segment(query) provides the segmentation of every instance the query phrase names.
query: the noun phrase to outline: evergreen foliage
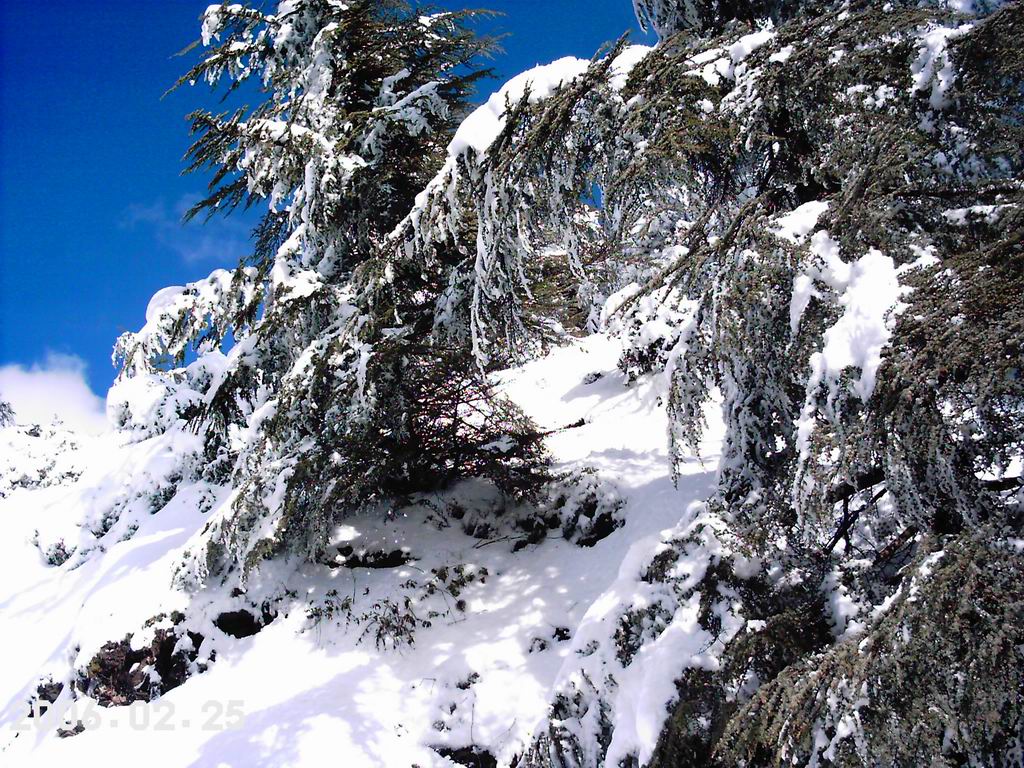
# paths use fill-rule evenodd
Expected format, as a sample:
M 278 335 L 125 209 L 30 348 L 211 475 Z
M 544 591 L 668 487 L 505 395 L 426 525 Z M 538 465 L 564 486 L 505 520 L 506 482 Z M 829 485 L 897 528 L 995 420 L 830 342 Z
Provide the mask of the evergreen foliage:
M 444 161 L 444 151 L 475 83 L 488 72 L 475 66 L 495 45 L 467 29 L 476 12 L 435 13 L 395 0 L 363 0 L 342 4 L 317 0 L 287 0 L 272 13 L 239 4 L 211 6 L 203 18 L 201 59 L 177 84 L 205 81 L 228 92 L 256 93 L 257 106 L 222 114 L 199 111 L 190 116 L 196 140 L 189 152 L 189 171 L 211 171 L 210 192 L 189 215 L 209 215 L 263 202 L 268 209 L 253 236 L 254 251 L 238 268 L 154 297 L 143 330 L 120 338 L 114 354 L 121 363 L 121 425 L 147 433 L 189 426 L 205 441 L 198 472 L 215 483 L 235 478 L 236 496 L 230 513 L 210 522 L 204 549 L 183 565 L 182 580 L 193 584 L 239 564 L 245 572 L 276 552 L 297 551 L 317 559 L 333 522 L 353 510 L 388 503 L 414 492 L 438 489 L 466 476 L 488 476 L 510 494 L 530 494 L 545 477 L 545 455 L 535 428 L 509 403 L 495 397 L 484 375 L 456 345 L 436 345 L 431 340 L 434 298 L 446 283 L 437 265 L 394 263 L 387 237 L 412 206 L 415 196 Z M 139 389 L 153 391 L 138 415 Z
M 799 660 L 764 687 L 730 720 L 716 751 L 717 764 L 742 766 L 810 763 L 822 751 L 831 766 L 910 766 L 922 764 L 1012 766 L 1024 761 L 1024 684 L 1020 652 L 1024 595 L 1021 588 L 1019 553 L 988 536 L 961 536 L 943 549 L 935 538 L 922 542 L 917 560 L 908 570 L 907 588 L 898 592 L 884 618 L 858 643 L 844 643 Z
M 639 62 L 621 42 L 545 99 L 510 99 L 501 133 L 482 151 L 467 151 L 451 160 L 417 203 L 407 235 L 408 247 L 426 259 L 443 245 L 471 253 L 449 291 L 444 318 L 466 318 L 480 361 L 493 360 L 494 346 L 528 351 L 534 341 L 524 317 L 536 254 L 562 253 L 585 295 L 608 296 L 604 321 L 635 341 L 620 363 L 630 376 L 663 375 L 669 380 L 670 437 L 677 460 L 699 447 L 705 406 L 720 397 L 727 435 L 709 515 L 726 529 L 733 549 L 791 580 L 817 585 L 805 599 L 810 616 L 827 614 L 830 600 L 852 600 L 861 619 L 856 632 L 886 632 L 887 600 L 908 587 L 906 565 L 942 536 L 954 547 L 1005 547 L 1021 531 L 1021 293 L 1022 77 L 1018 41 L 1024 12 L 1019 3 L 960 4 L 903 2 L 744 5 L 640 3 L 637 13 L 663 37 Z M 581 661 L 581 670 L 557 701 L 550 727 L 527 755 L 528 766 L 603 765 L 613 723 L 614 674 L 593 678 L 594 665 Z M 1021 743 L 1018 702 L 991 668 L 983 673 L 1006 716 L 971 725 L 958 743 L 968 761 L 986 765 Z M 932 728 L 906 749 L 896 747 L 899 727 L 864 720 L 841 764 L 875 765 L 871 743 L 901 766 L 947 750 L 941 728 Z M 795 717 L 804 733 L 842 729 L 822 710 L 779 698 L 769 708 L 779 724 Z M 725 727 L 744 729 L 742 709 L 722 707 L 707 711 L 708 723 L 695 752 L 714 765 L 715 745 Z M 739 705 L 735 679 L 724 674 L 680 685 L 680 707 L 697 702 L 709 686 Z M 776 729 L 741 759 L 768 766 L 788 752 L 789 731 Z M 795 598 L 776 584 L 776 613 L 763 617 L 742 592 L 732 611 L 766 621 L 789 611 Z M 593 283 L 576 256 L 582 243 L 604 255 L 606 283 Z M 928 632 L 927 609 L 914 606 L 899 618 L 911 636 Z M 955 638 L 936 631 L 930 644 L 942 658 L 962 658 Z M 736 600 L 736 590 L 705 579 L 702 599 Z M 719 616 L 709 615 L 703 630 L 727 644 Z M 834 648 L 871 667 L 852 638 Z M 818 760 L 829 744 L 812 741 L 802 759 Z M 999 578 L 1001 566 L 984 559 L 980 579 Z M 665 628 L 655 606 L 636 622 Z M 917 663 L 883 651 L 881 666 Z M 925 697 L 917 688 L 895 688 L 891 697 Z
M 464 292 L 470 313 L 500 339 L 524 335 L 515 292 L 529 290 L 522 263 L 550 245 L 593 237 L 593 217 L 576 214 L 592 184 L 602 189 L 599 231 L 608 256 L 647 271 L 644 285 L 626 290 L 611 315 L 642 325 L 667 302 L 676 314 L 676 333 L 661 344 L 627 351 L 624 369 L 663 370 L 671 377 L 672 438 L 679 451 L 698 447 L 701 407 L 715 387 L 722 393 L 728 431 L 718 496 L 751 537 L 766 542 L 786 533 L 811 555 L 834 530 L 835 505 L 887 488 L 898 524 L 945 531 L 1013 514 L 1015 480 L 1004 476 L 1021 447 L 1018 324 L 1021 316 L 1019 223 L 1021 78 L 1014 51 L 990 69 L 980 53 L 1014 40 L 1021 10 L 1014 4 L 981 19 L 910 4 L 883 10 L 868 4 L 800 15 L 775 30 L 738 26 L 721 36 L 682 34 L 664 42 L 637 64 L 623 89 L 612 76 L 621 44 L 552 97 L 533 106 L 526 97 L 511 109 L 505 129 L 479 164 L 461 171 L 467 189 L 490 207 L 479 216 L 476 288 Z M 857 276 L 872 269 L 894 295 L 877 317 L 879 338 L 831 362 Z M 443 188 L 421 206 L 423 218 L 450 214 L 451 192 Z M 498 281 L 506 305 L 501 316 L 479 299 Z M 787 219 L 812 217 L 804 233 L 786 234 Z M 953 275 L 956 289 L 940 288 Z

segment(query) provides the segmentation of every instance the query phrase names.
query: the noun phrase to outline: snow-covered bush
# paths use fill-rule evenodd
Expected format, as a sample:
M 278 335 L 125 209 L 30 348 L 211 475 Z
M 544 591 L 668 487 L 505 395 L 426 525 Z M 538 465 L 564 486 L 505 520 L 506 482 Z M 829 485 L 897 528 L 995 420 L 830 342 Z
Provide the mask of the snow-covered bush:
M 454 621 L 468 609 L 463 594 L 469 587 L 486 583 L 489 573 L 486 567 L 462 564 L 434 566 L 427 572 L 417 568 L 414 576 L 400 569 L 408 562 L 404 557 L 397 559 L 385 556 L 360 558 L 350 555 L 342 560 L 341 567 L 353 569 L 363 567 L 391 570 L 397 567 L 397 581 L 388 589 L 376 594 L 365 593 L 368 600 L 364 601 L 353 595 L 340 595 L 337 589 L 331 589 L 306 607 L 305 613 L 309 628 L 319 633 L 328 632 L 333 625 L 354 629 L 357 642 L 371 642 L 379 650 L 389 650 L 415 645 L 417 633 L 441 620 Z
M 625 502 L 617 488 L 612 483 L 598 478 L 594 472 L 574 472 L 547 487 L 547 499 L 538 507 L 541 515 L 550 514 L 554 516 L 564 538 L 580 546 L 592 546 L 612 533 L 623 524 Z
M 497 541 L 511 540 L 515 551 L 543 541 L 551 536 L 558 536 L 579 546 L 589 547 L 611 534 L 623 524 L 625 513 L 625 500 L 613 483 L 598 477 L 595 472 L 584 469 L 555 476 L 538 489 L 535 496 L 525 499 L 511 496 L 492 483 L 473 481 L 462 483 L 445 496 L 433 519 L 443 527 L 455 524 L 469 536 Z
M 77 435 L 59 426 L 43 427 L 38 425 L 12 426 L 0 432 L 0 445 L 3 449 L 0 459 L 0 498 L 4 498 L 17 488 L 42 488 L 70 483 L 80 477 L 88 463 L 87 448 L 90 442 L 89 437 Z
M 3 400 L 0 400 L 0 428 L 10 426 L 15 423 L 15 414 L 11 404 Z

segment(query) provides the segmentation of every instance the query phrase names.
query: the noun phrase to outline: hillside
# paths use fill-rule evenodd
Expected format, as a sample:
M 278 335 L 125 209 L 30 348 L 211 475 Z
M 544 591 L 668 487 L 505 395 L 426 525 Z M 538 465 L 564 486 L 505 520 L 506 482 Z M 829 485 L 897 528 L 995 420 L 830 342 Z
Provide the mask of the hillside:
M 107 396 L 108 431 L 94 437 L 23 423 L 0 400 L 0 563 L 0 713 L 5 766 L 134 760 L 169 766 L 466 766 L 540 768 L 1024 766 L 1024 142 L 1024 7 L 1020 3 L 634 0 L 637 19 L 659 37 L 651 48 L 618 40 L 587 60 L 569 57 L 522 72 L 476 106 L 470 98 L 497 43 L 474 32 L 478 11 L 427 13 L 400 0 L 285 0 L 273 8 L 223 3 L 205 11 L 194 62 L 177 87 L 253 88 L 260 101 L 234 112 L 194 111 L 187 169 L 210 179 L 190 217 L 256 206 L 263 216 L 239 265 L 154 295 L 141 328 L 116 340 L 117 379 Z
M 92 710 L 99 720 L 74 739 L 34 732 L 31 722 L 16 738 L 5 728 L 5 765 L 98 762 L 144 750 L 151 765 L 272 765 L 312 763 L 324 755 L 344 755 L 346 766 L 445 765 L 437 751 L 475 744 L 504 762 L 523 751 L 553 696 L 593 641 L 601 646 L 591 664 L 615 664 L 612 638 L 618 616 L 650 599 L 639 577 L 661 540 L 684 531 L 712 486 L 718 441 L 710 434 L 701 462 L 694 457 L 676 489 L 669 478 L 665 438 L 666 420 L 656 381 L 629 387 L 616 367 L 620 345 L 604 335 L 595 335 L 501 376 L 503 387 L 544 428 L 584 422 L 549 439 L 559 472 L 591 468 L 596 490 L 617 500 L 622 526 L 588 547 L 564 539 L 559 527 L 545 533 L 544 540 L 515 552 L 525 537 L 510 520 L 516 509 L 500 510 L 492 489 L 469 484 L 403 509 L 393 519 L 368 511 L 337 530 L 331 544 L 369 553 L 403 551 L 409 562 L 389 569 L 281 563 L 245 591 L 244 603 L 270 604 L 277 617 L 251 637 L 235 638 L 215 627 L 221 614 L 239 603 L 214 589 L 189 602 L 171 587 L 174 565 L 209 516 L 196 502 L 210 491 L 201 485 L 179 487 L 176 497 L 155 514 L 143 505 L 128 506 L 102 542 L 103 551 L 75 569 L 48 567 L 39 555 L 60 542 L 77 547 L 84 510 L 101 507 L 126 473 L 158 483 L 162 472 L 160 438 L 124 445 L 108 434 L 87 449 L 106 458 L 76 482 L 12 493 L 0 502 L 3 518 L 13 522 L 4 541 L 4 656 L 20 663 L 3 667 L 4 722 L 21 721 L 41 674 L 59 682 L 89 663 L 109 640 L 131 636 L 131 648 L 145 648 L 167 620 L 142 628 L 154 616 L 189 610 L 188 631 L 203 635 L 196 662 L 216 657 L 208 670 L 150 704 Z M 661 654 L 700 653 L 703 640 L 685 633 L 685 617 L 632 667 L 615 702 L 625 729 L 620 749 L 651 748 L 673 690 L 658 659 Z M 374 642 L 376 627 L 309 617 L 309 606 L 328 605 L 331 593 L 352 598 L 351 613 L 359 616 L 383 601 L 412 598 L 415 615 L 442 614 L 416 630 L 411 645 L 398 638 Z M 471 582 L 457 595 L 422 593 L 437 569 L 464 566 Z M 473 508 L 490 530 L 469 535 L 451 508 L 458 503 Z M 55 438 L 46 447 L 62 458 L 70 450 Z M 8 427 L 5 451 L 22 436 Z M 222 730 L 239 712 L 242 725 Z M 211 729 L 184 726 L 212 721 Z M 579 379 L 580 369 L 601 376 Z

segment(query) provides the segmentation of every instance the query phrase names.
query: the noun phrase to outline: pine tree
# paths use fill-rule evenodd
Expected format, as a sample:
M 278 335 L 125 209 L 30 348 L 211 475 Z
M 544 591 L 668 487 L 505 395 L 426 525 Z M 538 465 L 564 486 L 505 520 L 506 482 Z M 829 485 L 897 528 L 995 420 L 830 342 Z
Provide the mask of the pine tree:
M 144 433 L 188 426 L 204 438 L 203 456 L 192 460 L 203 477 L 220 484 L 234 477 L 235 501 L 207 526 L 205 546 L 182 565 L 181 580 L 192 584 L 239 565 L 244 573 L 266 558 L 288 550 L 318 558 L 335 520 L 358 509 L 399 502 L 409 494 L 443 487 L 465 476 L 488 476 L 509 494 L 529 494 L 544 477 L 545 458 L 535 429 L 511 404 L 498 399 L 465 349 L 433 343 L 434 305 L 446 279 L 436 263 L 395 259 L 389 235 L 412 207 L 415 196 L 437 170 L 475 82 L 487 73 L 475 64 L 493 49 L 493 41 L 475 36 L 467 27 L 476 12 L 432 13 L 398 0 L 359 0 L 342 4 L 320 0 L 287 1 L 272 14 L 239 4 L 211 6 L 203 18 L 203 56 L 178 84 L 206 81 L 232 92 L 258 93 L 257 106 L 220 115 L 201 110 L 190 115 L 196 139 L 189 153 L 189 171 L 211 171 L 210 194 L 189 213 L 209 215 L 263 202 L 268 209 L 254 235 L 254 253 L 233 271 L 218 270 L 208 279 L 153 297 L 145 328 L 120 339 L 115 353 L 122 365 L 122 388 L 156 387 L 159 420 L 141 426 Z M 140 427 L 127 398 L 119 419 L 126 430 Z M 494 450 L 495 440 L 511 436 L 507 451 Z M 191 349 L 199 359 L 184 366 Z
M 215 115 L 203 109 L 189 116 L 197 139 L 190 150 L 188 171 L 212 170 L 210 192 L 188 215 L 222 213 L 266 199 L 271 205 L 260 228 L 260 246 L 252 261 L 266 274 L 278 252 L 268 247 L 291 239 L 304 269 L 316 264 L 325 279 L 344 274 L 379 250 L 382 241 L 410 209 L 413 199 L 433 175 L 475 83 L 489 73 L 475 64 L 495 49 L 492 39 L 475 37 L 465 26 L 478 12 L 438 13 L 412 9 L 404 0 L 364 0 L 343 4 L 307 0 L 282 4 L 274 15 L 232 3 L 209 9 L 203 20 L 203 44 L 209 49 L 198 63 L 178 81 L 178 86 L 205 80 L 215 86 L 227 80 L 229 92 L 257 82 L 264 100 L 253 109 Z
M 975 553 L 984 578 L 1000 579 L 1020 565 L 1005 554 L 1022 523 L 1019 466 L 1022 453 L 1020 360 L 1021 276 L 1022 87 L 1024 76 L 1017 40 L 1024 16 L 1020 3 L 905 3 L 753 3 L 639 3 L 637 13 L 663 37 L 653 52 L 636 57 L 620 44 L 544 99 L 510 99 L 502 132 L 483 152 L 468 152 L 447 166 L 418 203 L 408 241 L 414 251 L 462 237 L 476 252 L 450 293 L 449 317 L 470 317 L 476 353 L 487 360 L 490 339 L 530 347 L 525 311 L 537 254 L 561 252 L 572 266 L 576 243 L 592 242 L 614 268 L 602 292 L 618 291 L 605 316 L 640 344 L 624 354 L 621 367 L 633 376 L 667 376 L 673 449 L 678 459 L 699 446 L 705 406 L 719 395 L 726 429 L 717 490 L 699 524 L 712 531 L 722 554 L 701 584 L 666 599 L 669 615 L 696 589 L 703 590 L 701 627 L 727 646 L 719 674 L 686 673 L 680 680 L 679 722 L 689 729 L 661 754 L 661 765 L 774 764 L 792 746 L 771 722 L 799 723 L 800 733 L 833 727 L 843 717 L 845 674 L 867 681 L 898 657 L 884 603 L 914 579 L 939 599 L 971 558 L 930 582 L 929 556 L 940 557 L 942 542 Z M 530 766 L 565 766 L 604 759 L 597 745 L 607 744 L 616 682 L 581 674 L 559 696 L 550 726 L 524 760 Z M 837 660 L 828 675 L 806 680 L 811 692 L 827 689 L 829 698 L 780 705 L 778 697 L 756 714 L 764 724 L 717 764 L 713 746 L 733 708 L 736 680 L 768 680 L 811 652 Z M 1001 710 L 1000 725 L 977 724 L 958 744 L 961 751 L 984 763 L 1012 745 L 1024 712 L 995 666 L 977 665 Z M 827 630 L 828 598 L 853 600 L 880 651 L 849 658 Z M 716 596 L 742 604 L 739 615 L 763 617 L 801 645 L 792 649 L 726 635 Z M 865 754 L 917 755 L 939 752 L 931 732 L 899 747 L 899 728 L 877 724 L 857 734 Z M 896 624 L 941 638 L 943 656 L 960 658 L 957 636 L 932 626 L 928 606 L 912 602 Z M 975 639 L 981 654 L 996 654 L 1018 641 L 993 621 Z M 793 575 L 793 581 L 773 582 L 766 571 L 738 578 L 732 568 L 741 556 Z M 908 708 L 891 710 L 900 723 L 912 723 L 920 689 L 900 682 Z M 679 539 L 669 556 L 682 560 L 709 548 L 696 535 Z M 615 650 L 633 623 L 654 622 L 655 615 L 623 618 L 607 642 Z M 654 562 L 645 577 L 677 589 L 669 568 Z M 955 667 L 939 672 L 941 696 L 954 700 Z M 597 186 L 601 206 L 589 208 Z M 814 675 L 811 663 L 794 674 Z
M 646 294 L 671 302 L 686 320 L 660 350 L 632 351 L 648 368 L 670 371 L 673 438 L 681 450 L 699 442 L 701 405 L 715 386 L 725 395 L 727 439 L 720 480 L 722 502 L 747 518 L 751 533 L 768 539 L 797 521 L 801 540 L 811 546 L 833 526 L 833 507 L 886 481 L 902 521 L 925 529 L 988 519 L 1011 500 L 998 489 L 1015 487 L 1011 478 L 984 486 L 982 473 L 1003 477 L 1021 446 L 1014 342 L 1018 304 L 1017 181 L 1020 165 L 1018 55 L 1008 50 L 992 72 L 982 73 L 980 48 L 1012 38 L 1020 10 L 1011 5 L 968 27 L 952 12 L 913 5 L 883 13 L 868 7 L 798 15 L 777 30 L 740 26 L 719 38 L 714 31 L 668 39 L 637 65 L 624 89 L 612 82 L 618 47 L 545 102 L 513 105 L 503 133 L 480 163 L 456 167 L 464 188 L 490 206 L 476 218 L 481 251 L 472 280 L 495 282 L 481 264 L 503 265 L 506 287 L 490 300 L 513 302 L 530 255 L 589 234 L 591 218 L 575 215 L 592 184 L 602 189 L 599 231 L 612 258 L 646 263 L 646 284 L 623 301 L 616 314 L 627 319 Z M 835 369 L 828 340 L 846 331 L 841 302 L 851 302 L 851 270 L 868 270 L 894 294 L 871 326 L 881 337 Z M 990 351 L 974 365 L 964 357 L 958 374 L 936 370 L 942 395 L 921 394 L 897 406 L 915 372 L 940 365 L 934 354 L 922 359 L 929 337 Z M 452 206 L 451 183 L 424 199 L 422 220 L 443 221 Z M 936 282 L 955 270 L 965 292 L 938 298 Z M 512 310 L 495 335 L 525 328 Z M 721 58 L 699 67 L 692 62 L 708 47 Z M 788 212 L 809 231 L 785 235 Z M 879 50 L 863 42 L 883 38 L 900 42 Z M 987 309 L 976 327 L 966 304 Z M 475 203 L 456 201 L 464 218 Z M 901 385 L 892 379 L 901 367 L 909 369 Z M 939 319 L 939 304 L 957 325 Z M 956 438 L 966 429 L 975 433 L 969 442 Z

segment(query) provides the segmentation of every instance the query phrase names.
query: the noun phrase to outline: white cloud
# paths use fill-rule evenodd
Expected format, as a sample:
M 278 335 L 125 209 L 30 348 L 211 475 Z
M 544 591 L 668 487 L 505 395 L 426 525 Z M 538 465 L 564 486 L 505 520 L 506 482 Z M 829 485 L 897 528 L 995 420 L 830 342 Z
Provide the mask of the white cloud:
M 103 431 L 107 425 L 104 400 L 93 393 L 85 380 L 85 362 L 76 356 L 48 352 L 42 365 L 35 364 L 28 368 L 15 364 L 0 366 L 0 398 L 9 402 L 14 409 L 16 422 L 20 424 L 33 423 L 48 425 L 57 417 L 68 427 L 77 431 L 92 433 Z

